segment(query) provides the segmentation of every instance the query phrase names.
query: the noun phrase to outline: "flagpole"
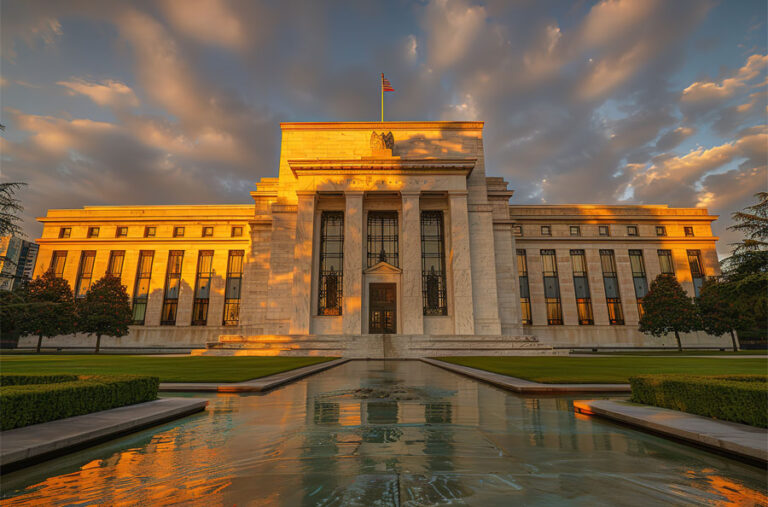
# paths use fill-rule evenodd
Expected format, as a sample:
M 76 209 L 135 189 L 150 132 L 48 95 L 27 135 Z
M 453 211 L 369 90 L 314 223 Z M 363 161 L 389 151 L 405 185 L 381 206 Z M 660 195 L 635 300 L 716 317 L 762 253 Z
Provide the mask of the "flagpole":
M 380 83 L 381 95 L 381 122 L 383 122 L 384 108 L 383 99 L 384 95 L 383 84 L 384 75 L 382 72 L 381 77 Z

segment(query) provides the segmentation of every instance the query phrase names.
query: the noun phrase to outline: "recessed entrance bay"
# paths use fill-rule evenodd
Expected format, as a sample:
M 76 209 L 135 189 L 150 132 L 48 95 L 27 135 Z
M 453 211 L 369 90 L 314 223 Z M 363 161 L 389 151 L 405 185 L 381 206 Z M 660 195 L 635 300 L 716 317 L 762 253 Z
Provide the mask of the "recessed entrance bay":
M 210 398 L 209 411 L 2 476 L 3 505 L 91 503 L 117 504 L 294 505 L 492 505 L 539 504 L 614 505 L 767 503 L 764 470 L 688 446 L 574 413 L 571 397 L 522 397 L 417 361 L 353 361 L 263 395 L 191 395 Z

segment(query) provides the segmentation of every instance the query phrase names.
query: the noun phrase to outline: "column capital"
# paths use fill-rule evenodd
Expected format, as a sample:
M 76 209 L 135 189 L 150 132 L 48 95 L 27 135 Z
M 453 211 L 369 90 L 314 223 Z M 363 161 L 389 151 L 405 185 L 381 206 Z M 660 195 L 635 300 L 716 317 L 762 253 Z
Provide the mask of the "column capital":
M 464 196 L 464 197 L 468 196 L 468 191 L 466 190 L 448 190 L 447 193 L 450 197 L 460 197 Z
M 420 197 L 421 193 L 420 191 L 400 191 L 401 198 L 402 197 Z
M 365 191 L 353 190 L 345 190 L 344 192 L 344 196 L 347 197 L 360 197 L 364 196 Z
M 302 199 L 306 199 L 311 198 L 316 199 L 318 195 L 316 191 L 312 190 L 297 190 L 296 193 L 297 197 L 301 200 Z

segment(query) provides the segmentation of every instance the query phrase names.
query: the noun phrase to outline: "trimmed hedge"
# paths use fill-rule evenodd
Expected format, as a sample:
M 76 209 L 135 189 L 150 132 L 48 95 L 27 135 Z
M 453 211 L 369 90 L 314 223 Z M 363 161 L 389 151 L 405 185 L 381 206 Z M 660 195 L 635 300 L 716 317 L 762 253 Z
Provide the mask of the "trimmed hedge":
M 7 384 L 4 375 L 0 377 L 0 429 L 5 430 L 109 409 L 156 399 L 160 380 L 156 377 L 126 375 L 112 376 L 82 375 L 77 376 L 59 375 L 51 376 L 12 376 L 20 377 L 24 380 L 55 379 L 50 383 Z M 15 379 L 8 382 L 14 382 L 20 379 Z
M 632 391 L 631 401 L 690 413 L 764 428 L 768 428 L 768 376 L 763 375 L 721 376 L 655 375 L 642 375 L 629 378 Z
M 78 380 L 78 375 L 72 375 L 59 374 L 49 375 L 22 375 L 14 374 L 12 375 L 0 375 L 0 386 L 22 385 L 37 384 L 48 384 L 75 381 Z

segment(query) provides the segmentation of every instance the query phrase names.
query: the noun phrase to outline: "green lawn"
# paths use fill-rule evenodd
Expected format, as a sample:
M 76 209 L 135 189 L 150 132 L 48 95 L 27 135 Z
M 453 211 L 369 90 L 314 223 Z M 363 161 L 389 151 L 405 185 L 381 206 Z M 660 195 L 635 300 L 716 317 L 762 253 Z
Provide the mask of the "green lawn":
M 129 374 L 158 376 L 162 382 L 237 382 L 258 378 L 333 359 L 325 357 L 227 357 L 205 356 L 163 357 L 116 355 L 1 355 L 0 360 L 0 371 L 4 374 L 57 374 L 61 373 L 76 374 Z
M 438 358 L 444 361 L 538 382 L 547 383 L 627 383 L 630 376 L 642 374 L 674 373 L 704 375 L 745 374 L 759 374 L 768 375 L 768 360 L 760 358 L 740 358 L 734 359 L 666 357 L 519 357 L 450 357 Z

